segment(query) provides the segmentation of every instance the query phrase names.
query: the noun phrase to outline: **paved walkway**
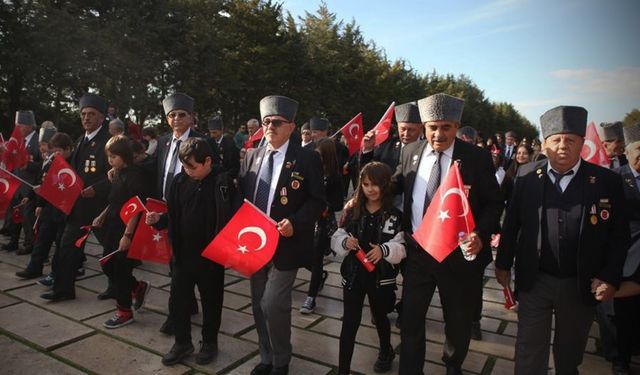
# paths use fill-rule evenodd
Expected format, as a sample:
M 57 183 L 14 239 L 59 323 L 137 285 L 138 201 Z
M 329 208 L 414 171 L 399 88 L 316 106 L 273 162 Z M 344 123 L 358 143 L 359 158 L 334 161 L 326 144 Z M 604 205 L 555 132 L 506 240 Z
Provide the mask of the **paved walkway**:
M 136 277 L 149 281 L 153 287 L 147 303 L 135 317 L 136 323 L 114 330 L 106 330 L 102 325 L 115 311 L 115 301 L 98 301 L 96 295 L 106 287 L 106 278 L 101 272 L 97 259 L 102 250 L 95 241 L 87 244 L 86 274 L 77 284 L 77 300 L 49 304 L 38 297 L 45 289 L 33 281 L 21 281 L 14 274 L 28 263 L 28 257 L 0 251 L 0 370 L 4 374 L 69 374 L 88 373 L 111 374 L 183 374 L 188 373 L 229 374 L 248 374 L 259 359 L 256 334 L 251 313 L 249 280 L 235 273 L 227 270 L 221 333 L 219 337 L 220 351 L 216 360 L 208 366 L 197 366 L 192 355 L 184 364 L 165 368 L 161 363 L 161 357 L 172 345 L 174 339 L 157 332 L 166 315 L 170 280 L 167 276 L 168 267 L 148 263 L 135 270 Z M 293 295 L 292 334 L 294 357 L 290 367 L 290 374 L 335 374 L 338 355 L 338 341 L 341 325 L 342 306 L 339 270 L 340 260 L 327 260 L 326 268 L 330 273 L 325 288 L 321 291 L 315 315 L 301 315 L 298 310 L 306 295 L 310 273 L 304 269 L 299 271 Z M 503 297 L 490 266 L 486 273 L 482 326 L 483 341 L 473 341 L 463 368 L 469 374 L 512 374 L 517 315 L 502 307 Z M 445 370 L 440 361 L 444 337 L 441 308 L 436 294 L 427 319 L 427 358 L 424 371 L 429 374 L 444 374 Z M 357 373 L 370 374 L 377 354 L 377 335 L 370 322 L 369 308 L 363 312 L 363 322 L 358 334 L 352 369 Z M 598 337 L 597 326 L 593 325 L 581 374 L 610 374 L 610 365 L 595 354 Z M 197 345 L 201 315 L 194 316 L 193 337 Z M 393 328 L 392 343 L 397 348 L 400 342 L 398 329 Z M 640 360 L 636 359 L 635 369 L 640 371 Z M 397 360 L 391 373 L 397 373 Z M 391 313 L 392 324 L 397 316 Z

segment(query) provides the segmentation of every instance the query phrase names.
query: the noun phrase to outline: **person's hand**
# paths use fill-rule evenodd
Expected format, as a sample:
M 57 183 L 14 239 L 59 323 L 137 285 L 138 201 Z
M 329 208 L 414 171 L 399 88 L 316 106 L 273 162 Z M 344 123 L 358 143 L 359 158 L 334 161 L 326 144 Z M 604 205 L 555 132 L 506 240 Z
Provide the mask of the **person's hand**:
M 104 222 L 104 217 L 101 215 L 94 219 L 92 223 L 92 227 L 97 228 L 103 227 L 102 226 Z
M 357 238 L 354 237 L 350 235 L 347 239 L 345 243 L 345 247 L 349 250 L 351 251 L 355 251 L 358 249 L 359 245 Z
M 506 270 L 495 267 L 495 275 L 498 282 L 501 285 L 505 288 L 510 288 L 511 276 L 510 270 Z
M 148 212 L 145 217 L 145 224 L 149 225 L 153 225 L 157 223 L 159 221 L 160 217 L 160 213 L 154 212 Z
M 284 219 L 277 223 L 277 228 L 280 234 L 284 237 L 292 237 L 294 233 L 293 226 L 289 220 L 288 219 Z
M 41 215 L 42 211 L 42 207 L 36 207 L 35 210 L 35 216 L 38 217 Z
M 374 244 L 370 243 L 369 245 L 373 247 L 371 249 L 366 255 L 366 259 L 370 262 L 374 264 L 376 264 L 383 258 L 383 254 L 381 249 L 379 245 Z
M 25 198 L 22 198 L 20 205 L 24 205 L 28 203 L 31 200 L 27 197 L 23 197 Z
M 352 209 L 352 208 L 354 204 L 354 198 L 350 198 L 344 205 L 343 210 L 348 210 Z
M 128 250 L 131 243 L 131 239 L 128 236 L 124 235 L 120 238 L 118 250 L 123 251 L 124 251 Z
M 373 150 L 373 149 L 375 145 L 375 132 L 373 131 L 369 131 L 364 135 L 363 140 L 363 151 L 367 152 Z
M 81 196 L 84 198 L 91 198 L 95 197 L 96 194 L 94 188 L 91 186 L 89 186 L 81 191 Z
M 468 236 L 464 238 L 464 252 L 466 256 L 477 255 L 481 250 L 483 246 L 480 238 L 476 232 L 471 232 Z
M 591 291 L 594 295 L 594 298 L 599 301 L 606 301 L 611 300 L 614 296 L 617 290 L 614 286 L 608 283 L 598 279 L 594 277 L 591 284 Z
M 107 173 L 107 177 L 110 182 L 113 182 L 113 178 L 115 174 L 115 168 L 111 168 Z

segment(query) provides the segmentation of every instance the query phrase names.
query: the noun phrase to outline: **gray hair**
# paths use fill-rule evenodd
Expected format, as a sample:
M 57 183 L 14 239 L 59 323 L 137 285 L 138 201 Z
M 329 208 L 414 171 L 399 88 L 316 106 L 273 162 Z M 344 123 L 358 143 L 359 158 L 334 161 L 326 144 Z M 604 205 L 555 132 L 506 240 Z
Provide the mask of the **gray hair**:
M 124 132 L 125 126 L 123 122 L 118 118 L 115 119 L 110 121 L 109 123 L 110 127 L 112 124 L 115 125 L 116 128 L 121 131 Z
M 473 127 L 469 126 L 465 126 L 458 129 L 456 136 L 460 139 L 463 135 L 470 139 L 475 143 L 477 139 L 478 135 L 478 133 Z
M 258 119 L 252 118 L 247 121 L 247 125 L 251 124 L 255 124 L 258 128 L 260 125 L 260 123 Z

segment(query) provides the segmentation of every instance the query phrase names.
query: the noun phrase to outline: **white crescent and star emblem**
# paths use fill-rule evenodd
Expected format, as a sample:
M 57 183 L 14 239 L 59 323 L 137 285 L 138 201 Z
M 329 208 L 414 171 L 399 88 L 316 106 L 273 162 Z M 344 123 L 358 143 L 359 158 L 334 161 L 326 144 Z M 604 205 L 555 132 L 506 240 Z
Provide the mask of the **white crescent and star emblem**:
M 238 241 L 242 235 L 246 233 L 253 233 L 257 235 L 260 239 L 260 246 L 252 251 L 260 251 L 266 245 L 267 241 L 266 234 L 262 228 L 258 227 L 252 226 L 250 227 L 246 227 L 239 231 L 237 237 Z M 245 255 L 249 250 L 245 245 L 241 245 L 236 249 Z
M 359 127 L 359 125 L 358 123 L 354 123 L 350 125 L 348 129 L 348 133 L 350 134 L 352 138 L 357 139 L 358 139 L 358 133 L 354 134 L 352 130 L 355 126 L 356 132 Z
M 3 190 L 2 194 L 6 194 L 8 191 L 10 187 L 10 185 L 8 181 L 4 178 L 0 178 L 0 184 L 4 185 L 5 187 L 4 192 Z
M 162 239 L 161 233 L 157 232 L 153 234 L 153 241 L 158 242 Z
M 136 211 L 138 207 L 136 203 L 131 203 L 126 206 L 125 215 L 126 216 L 127 216 Z
M 458 188 L 449 189 L 442 195 L 440 200 L 442 204 L 448 195 L 453 194 L 459 195 L 461 199 L 463 210 L 462 214 L 461 214 L 456 217 L 463 217 L 467 215 L 469 211 L 468 203 L 465 198 L 464 192 Z M 446 219 L 451 218 L 448 214 L 448 210 L 444 211 L 440 211 L 438 217 L 443 223 Z
M 584 159 L 588 161 L 589 160 L 593 157 L 594 157 L 597 151 L 596 146 L 593 141 L 589 139 L 585 139 L 584 144 L 584 146 L 588 148 L 589 150 L 588 154 Z
M 76 177 L 73 171 L 69 168 L 63 168 L 58 172 L 57 176 L 60 182 L 59 181 L 58 187 L 61 191 L 65 189 L 65 187 L 70 187 L 74 185 L 76 182 Z M 61 177 L 62 173 L 70 176 L 71 178 L 71 182 L 72 183 L 67 186 L 65 186 L 65 185 Z

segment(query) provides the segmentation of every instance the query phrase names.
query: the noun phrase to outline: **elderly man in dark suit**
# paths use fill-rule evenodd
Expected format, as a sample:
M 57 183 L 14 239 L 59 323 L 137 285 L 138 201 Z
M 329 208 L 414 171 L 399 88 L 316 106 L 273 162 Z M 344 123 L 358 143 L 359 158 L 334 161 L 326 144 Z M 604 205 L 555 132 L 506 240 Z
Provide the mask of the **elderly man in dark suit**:
M 625 138 L 623 130 L 623 123 L 619 121 L 611 123 L 601 123 L 600 125 L 603 131 L 603 139 L 602 143 L 605 149 L 607 156 L 610 160 L 610 169 L 616 169 L 622 167 L 628 163 L 627 159 L 624 154 L 625 150 Z
M 298 268 L 310 265 L 313 253 L 308 244 L 313 235 L 315 223 L 326 206 L 323 184 L 323 174 L 319 154 L 301 147 L 299 142 L 289 141 L 295 127 L 294 120 L 298 105 L 296 101 L 283 96 L 267 96 L 260 101 L 261 118 L 267 145 L 249 150 L 242 164 L 239 176 L 239 185 L 242 197 L 250 201 L 276 221 L 281 236 L 273 260 L 251 277 L 252 308 L 258 336 L 261 361 L 252 371 L 251 375 L 287 375 L 292 349 L 290 341 L 291 331 L 291 292 Z
M 477 301 L 477 284 L 482 276 L 482 270 L 492 259 L 489 243 L 491 234 L 496 230 L 503 207 L 503 201 L 494 175 L 495 171 L 488 151 L 455 138 L 460 124 L 464 100 L 444 94 L 437 94 L 418 101 L 421 120 L 425 127 L 426 141 L 415 142 L 404 147 L 394 178 L 400 191 L 404 193 L 403 228 L 407 245 L 402 296 L 404 307 L 401 330 L 400 374 L 422 374 L 425 360 L 425 318 L 436 287 L 439 291 L 445 319 L 445 339 L 443 359 L 447 367 L 447 374 L 461 374 L 461 367 L 467 353 L 470 340 L 473 306 L 469 301 Z M 418 227 L 440 183 L 446 175 L 453 161 L 460 161 L 461 175 L 468 192 L 468 197 L 477 228 L 469 236 L 468 255 L 476 255 L 475 259 L 469 261 L 465 259 L 461 250 L 455 250 L 440 264 L 414 241 L 411 235 Z
M 561 106 L 548 111 L 540 118 L 547 160 L 523 165 L 518 172 L 503 226 L 501 243 L 497 255 L 495 272 L 498 281 L 506 288 L 511 282 L 510 271 L 515 259 L 515 284 L 519 303 L 515 363 L 515 374 L 547 374 L 550 347 L 552 319 L 555 315 L 555 333 L 553 349 L 556 374 L 578 374 L 597 302 L 611 299 L 620 283 L 626 251 L 629 247 L 629 229 L 625 211 L 625 203 L 622 181 L 619 176 L 608 170 L 581 160 L 580 155 L 584 141 L 587 117 L 587 112 L 583 107 Z
M 236 146 L 232 136 L 228 134 L 224 134 L 224 125 L 222 116 L 217 115 L 210 118 L 207 123 L 209 135 L 214 142 L 216 143 L 223 169 L 231 177 L 235 178 L 239 172 L 240 162 L 239 150 Z
M 69 163 L 84 183 L 84 188 L 67 219 L 61 241 L 58 262 L 58 266 L 52 291 L 41 295 L 44 299 L 55 301 L 75 298 L 75 279 L 77 271 L 82 265 L 83 260 L 84 244 L 80 250 L 76 247 L 75 243 L 84 233 L 80 227 L 92 224 L 93 220 L 107 204 L 107 198 L 110 187 L 107 177 L 108 164 L 105 152 L 105 145 L 109 138 L 108 126 L 104 123 L 106 107 L 105 100 L 94 94 L 85 94 L 79 101 L 81 121 L 85 132 L 77 141 Z

